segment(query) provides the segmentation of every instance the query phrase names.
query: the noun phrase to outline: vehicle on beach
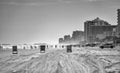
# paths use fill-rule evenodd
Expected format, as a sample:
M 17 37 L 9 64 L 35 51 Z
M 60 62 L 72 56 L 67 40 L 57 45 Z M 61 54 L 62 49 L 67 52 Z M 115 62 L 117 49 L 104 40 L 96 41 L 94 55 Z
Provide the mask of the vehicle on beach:
M 106 48 L 114 48 L 116 46 L 112 43 L 107 43 L 100 45 L 100 47 L 101 49 Z
M 94 43 L 93 43 L 89 43 L 84 45 L 87 47 L 94 47 L 98 45 Z
M 75 45 L 71 45 L 74 47 L 81 47 L 81 44 L 73 44 Z

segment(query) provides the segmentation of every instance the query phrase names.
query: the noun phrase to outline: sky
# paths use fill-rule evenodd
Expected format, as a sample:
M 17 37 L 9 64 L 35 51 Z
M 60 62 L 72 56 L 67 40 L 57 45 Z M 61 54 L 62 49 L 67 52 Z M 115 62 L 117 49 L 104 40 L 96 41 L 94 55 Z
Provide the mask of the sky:
M 0 0 L 0 42 L 1 44 L 5 43 L 12 44 L 22 44 L 29 43 L 27 44 L 40 43 L 58 43 L 58 39 L 64 36 L 65 35 L 69 34 L 71 35 L 73 31 L 77 30 L 81 30 L 84 31 L 84 22 L 88 20 L 92 20 L 96 18 L 97 17 L 108 22 L 112 25 L 117 25 L 117 9 L 120 8 L 120 0 Z

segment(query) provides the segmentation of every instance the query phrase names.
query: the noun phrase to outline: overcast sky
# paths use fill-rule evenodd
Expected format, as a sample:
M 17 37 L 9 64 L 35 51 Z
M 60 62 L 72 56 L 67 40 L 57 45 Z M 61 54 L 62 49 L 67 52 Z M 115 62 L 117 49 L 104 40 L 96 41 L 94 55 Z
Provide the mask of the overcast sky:
M 67 34 L 72 34 L 72 31 L 79 29 L 80 30 L 84 30 L 84 22 L 87 20 L 92 20 L 96 18 L 97 17 L 99 17 L 104 20 L 108 22 L 113 25 L 117 25 L 117 8 L 120 8 L 120 0 L 0 0 L 0 43 L 20 44 L 25 43 L 35 43 L 39 42 L 48 43 L 58 43 L 58 38 L 62 37 Z

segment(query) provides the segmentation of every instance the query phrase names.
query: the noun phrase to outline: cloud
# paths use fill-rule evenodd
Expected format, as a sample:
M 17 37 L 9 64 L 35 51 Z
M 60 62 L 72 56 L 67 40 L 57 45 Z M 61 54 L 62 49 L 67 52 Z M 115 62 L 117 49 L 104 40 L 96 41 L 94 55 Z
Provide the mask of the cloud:
M 104 1 L 110 1 L 108 0 L 87 0 L 85 1 L 93 2 Z
M 95 1 L 99 1 L 97 0 L 87 0 L 92 2 Z
M 92 2 L 97 1 L 120 1 L 118 0 L 85 0 L 88 1 Z
M 4 1 L 0 2 L 0 4 L 5 5 L 15 5 L 20 6 L 18 5 L 23 6 L 38 6 L 51 5 L 58 4 L 62 3 L 69 4 L 73 2 L 72 0 L 50 0 L 38 1 L 34 0 L 36 1 L 29 0 L 31 1 L 18 1 L 20 2 L 16 1 L 12 0 L 14 1 Z
M 70 0 L 58 0 L 58 2 L 63 3 L 69 4 L 73 2 Z
M 0 2 L 0 4 L 7 5 L 15 5 L 28 6 L 40 6 L 47 5 L 54 4 L 56 3 L 45 2 L 41 2 L 37 3 L 33 2 L 22 3 L 14 2 Z

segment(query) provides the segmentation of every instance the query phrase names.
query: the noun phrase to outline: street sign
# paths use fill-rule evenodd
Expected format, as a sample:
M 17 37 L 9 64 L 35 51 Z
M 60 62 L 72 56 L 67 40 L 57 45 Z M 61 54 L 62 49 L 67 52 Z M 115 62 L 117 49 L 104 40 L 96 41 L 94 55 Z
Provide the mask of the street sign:
M 67 51 L 68 53 L 72 52 L 72 45 L 67 45 Z
M 46 46 L 45 45 L 41 45 L 40 48 L 40 53 L 45 53 L 45 50 Z
M 12 46 L 12 54 L 18 54 L 17 46 Z

